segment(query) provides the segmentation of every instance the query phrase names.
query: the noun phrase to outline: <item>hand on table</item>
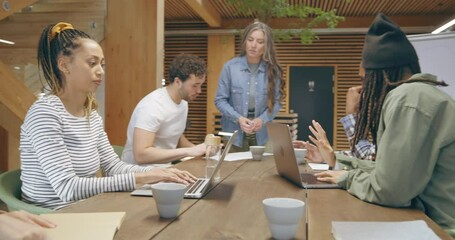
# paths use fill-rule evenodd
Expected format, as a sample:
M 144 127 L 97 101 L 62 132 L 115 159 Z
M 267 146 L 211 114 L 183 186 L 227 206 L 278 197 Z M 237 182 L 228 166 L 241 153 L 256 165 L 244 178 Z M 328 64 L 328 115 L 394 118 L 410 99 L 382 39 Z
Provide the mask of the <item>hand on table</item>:
M 316 176 L 318 181 L 321 181 L 331 183 L 337 183 L 341 176 L 347 173 L 348 172 L 344 170 L 341 170 L 337 171 L 326 171 L 318 173 L 315 173 L 315 177 Z
M 188 185 L 194 182 L 197 178 L 193 175 L 187 171 L 181 170 L 174 168 L 157 168 L 147 172 L 135 173 L 136 183 L 141 184 L 163 182 L 174 182 L 183 184 Z
M 23 211 L 16 211 L 12 212 L 6 212 L 0 215 L 0 239 L 4 240 L 11 239 L 49 239 L 47 235 L 42 228 L 53 228 L 57 226 L 54 223 L 42 217 Z

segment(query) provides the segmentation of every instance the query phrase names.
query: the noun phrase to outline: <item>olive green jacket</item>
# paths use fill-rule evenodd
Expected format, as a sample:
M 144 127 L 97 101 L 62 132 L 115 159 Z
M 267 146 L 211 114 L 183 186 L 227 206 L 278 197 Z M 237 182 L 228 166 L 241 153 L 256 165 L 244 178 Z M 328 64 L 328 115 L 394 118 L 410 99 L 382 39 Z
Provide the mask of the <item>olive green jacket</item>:
M 411 207 L 420 209 L 446 230 L 455 229 L 455 102 L 453 98 L 439 90 L 435 85 L 423 83 L 406 83 L 389 92 L 385 99 L 380 119 L 377 137 L 377 153 L 375 162 L 357 159 L 337 154 L 337 161 L 352 169 L 338 180 L 338 185 L 362 200 L 369 202 L 392 207 Z M 435 79 L 435 76 L 428 74 L 416 74 L 410 78 L 427 78 Z

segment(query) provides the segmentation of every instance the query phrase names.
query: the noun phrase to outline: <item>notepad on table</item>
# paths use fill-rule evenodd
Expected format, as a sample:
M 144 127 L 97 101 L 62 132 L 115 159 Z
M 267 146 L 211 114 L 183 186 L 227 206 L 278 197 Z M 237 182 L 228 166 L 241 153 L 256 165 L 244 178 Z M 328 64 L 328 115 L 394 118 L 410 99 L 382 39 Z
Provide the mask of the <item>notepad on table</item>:
M 373 240 L 381 240 L 385 239 L 390 240 L 412 240 L 427 240 L 440 239 L 428 226 L 424 220 L 417 220 L 415 221 L 385 222 L 352 222 L 332 221 L 332 232 L 334 240 L 362 240 L 366 239 Z
M 325 163 L 308 163 L 308 164 L 312 169 L 313 170 L 320 171 L 324 171 L 329 169 L 329 165 Z
M 125 212 L 101 212 L 99 213 L 59 213 L 41 214 L 41 216 L 54 222 L 58 226 L 55 228 L 44 228 L 51 240 L 52 239 L 78 240 L 83 239 L 112 240 L 115 234 L 120 227 L 121 224 L 125 215 Z

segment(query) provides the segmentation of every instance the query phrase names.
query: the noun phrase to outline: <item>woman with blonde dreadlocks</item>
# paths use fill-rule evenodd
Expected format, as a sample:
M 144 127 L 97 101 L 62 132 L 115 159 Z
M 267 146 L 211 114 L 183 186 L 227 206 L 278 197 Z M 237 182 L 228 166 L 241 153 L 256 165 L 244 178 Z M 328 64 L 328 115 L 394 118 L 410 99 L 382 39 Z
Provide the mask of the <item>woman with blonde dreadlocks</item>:
M 360 160 L 336 154 L 326 154 L 330 161 L 337 161 L 352 169 L 347 171 L 328 171 L 317 174 L 318 180 L 335 183 L 360 199 L 369 202 L 392 207 L 410 207 L 420 209 L 443 228 L 455 236 L 455 126 L 455 102 L 452 97 L 439 90 L 436 86 L 447 86 L 444 82 L 437 81 L 435 75 L 419 73 L 418 60 L 415 50 L 405 35 L 396 24 L 380 13 L 371 26 L 365 38 L 362 61 L 365 74 L 355 131 L 354 143 L 360 139 L 367 139 L 370 133 L 376 148 L 376 161 Z M 330 152 L 322 144 L 325 140 L 323 135 L 316 129 L 314 130 L 315 142 L 320 151 Z
M 102 125 L 103 121 L 96 111 L 96 102 L 93 94 L 102 81 L 104 73 L 104 56 L 101 47 L 85 33 L 73 28 L 71 24 L 65 22 L 46 26 L 40 38 L 38 48 L 38 63 L 51 94 L 38 100 L 31 106 L 21 127 L 20 145 L 22 192 L 22 197 L 24 201 L 43 207 L 53 209 L 59 209 L 77 201 L 105 192 L 116 191 L 131 191 L 139 184 L 167 181 L 176 182 L 187 184 L 194 181 L 194 176 L 187 172 L 174 169 L 159 169 L 151 167 L 141 167 L 124 163 L 118 157 L 110 144 Z M 105 177 L 97 178 L 95 173 L 101 168 Z

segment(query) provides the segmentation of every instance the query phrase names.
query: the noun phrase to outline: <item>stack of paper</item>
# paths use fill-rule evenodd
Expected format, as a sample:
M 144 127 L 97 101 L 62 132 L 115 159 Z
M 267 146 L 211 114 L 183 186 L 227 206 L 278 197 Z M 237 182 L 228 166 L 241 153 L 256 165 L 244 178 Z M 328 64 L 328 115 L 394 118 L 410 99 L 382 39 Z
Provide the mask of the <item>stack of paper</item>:
M 114 236 L 121 224 L 125 215 L 125 212 L 105 212 L 103 213 L 60 213 L 42 214 L 41 216 L 54 222 L 58 226 L 55 228 L 44 228 L 51 239 L 60 240 L 58 239 L 73 240 L 87 239 L 108 240 L 112 240 Z
M 228 153 L 225 158 L 224 161 L 237 161 L 241 160 L 252 159 L 252 155 L 250 151 L 246 151 L 248 152 L 242 152 Z M 269 156 L 274 155 L 271 153 L 264 153 L 263 156 Z M 219 160 L 219 156 L 215 157 L 214 157 L 211 159 Z
M 440 239 L 428 226 L 423 220 L 417 220 L 415 221 L 391 222 L 338 222 L 336 221 L 332 222 L 332 233 L 335 240 L 366 240 L 364 239 L 373 240 L 381 240 L 385 239 L 390 240 L 427 240 Z
M 308 165 L 313 169 L 311 170 L 320 171 L 324 171 L 329 169 L 329 165 L 324 163 L 323 164 L 319 163 L 308 163 Z

